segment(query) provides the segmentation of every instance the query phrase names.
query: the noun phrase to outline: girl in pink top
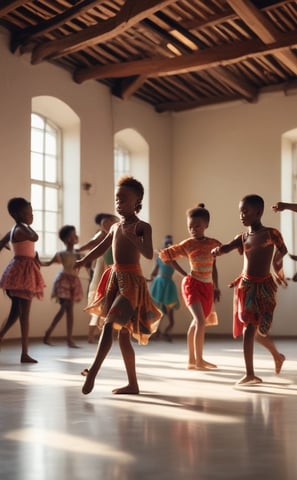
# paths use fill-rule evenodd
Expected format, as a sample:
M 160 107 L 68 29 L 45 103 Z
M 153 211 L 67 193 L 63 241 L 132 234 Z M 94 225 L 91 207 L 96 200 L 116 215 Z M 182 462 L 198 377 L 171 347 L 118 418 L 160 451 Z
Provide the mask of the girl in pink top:
M 11 300 L 11 308 L 8 317 L 0 331 L 0 343 L 6 333 L 17 320 L 19 318 L 20 322 L 22 342 L 21 363 L 37 363 L 37 361 L 28 355 L 29 321 L 31 304 L 33 297 L 42 298 L 45 285 L 40 270 L 40 263 L 33 244 L 38 240 L 38 235 L 30 226 L 33 221 L 33 216 L 31 204 L 23 198 L 17 197 L 11 199 L 8 203 L 8 211 L 16 223 L 12 230 L 5 235 L 0 241 L 0 251 L 10 240 L 14 256 L 4 271 L 0 280 L 0 287 L 7 293 Z
M 204 204 L 199 204 L 199 206 L 187 211 L 187 224 L 190 237 L 176 245 L 174 245 L 162 250 L 159 255 L 162 261 L 170 264 L 185 277 L 182 282 L 182 294 L 186 305 L 192 316 L 192 321 L 189 327 L 187 335 L 188 355 L 188 369 L 206 370 L 210 368 L 215 368 L 217 366 L 203 359 L 203 351 L 205 332 L 205 326 L 207 322 L 207 318 L 211 313 L 214 300 L 219 300 L 220 296 L 220 291 L 218 287 L 218 277 L 215 260 L 211 253 L 212 249 L 222 244 L 219 241 L 205 236 L 204 233 L 209 224 L 210 218 L 209 212 L 204 208 Z M 187 257 L 190 265 L 190 273 L 188 274 L 175 260 L 183 257 Z

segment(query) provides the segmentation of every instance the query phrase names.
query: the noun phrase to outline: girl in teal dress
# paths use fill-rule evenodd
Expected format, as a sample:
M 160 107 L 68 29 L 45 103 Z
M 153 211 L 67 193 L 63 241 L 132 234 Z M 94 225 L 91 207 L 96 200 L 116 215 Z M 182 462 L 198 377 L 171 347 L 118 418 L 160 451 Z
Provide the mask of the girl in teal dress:
M 163 263 L 158 255 L 155 266 L 151 274 L 152 283 L 150 289 L 150 293 L 154 302 L 163 313 L 163 314 L 168 316 L 169 323 L 165 329 L 162 335 L 159 328 L 155 335 L 155 339 L 163 335 L 168 341 L 172 341 L 170 333 L 174 326 L 174 310 L 179 308 L 180 304 L 176 285 L 172 278 L 175 270 L 170 265 Z M 164 242 L 164 248 L 165 248 L 173 244 L 173 240 L 171 235 L 166 235 Z

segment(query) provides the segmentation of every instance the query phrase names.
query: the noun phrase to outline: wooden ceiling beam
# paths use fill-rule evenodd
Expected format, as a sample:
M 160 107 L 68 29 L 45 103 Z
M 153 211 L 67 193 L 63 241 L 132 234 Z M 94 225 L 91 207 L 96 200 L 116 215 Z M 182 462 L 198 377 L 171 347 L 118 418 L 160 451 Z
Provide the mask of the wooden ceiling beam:
M 123 80 L 117 88 L 115 93 L 113 90 L 114 95 L 115 94 L 124 100 L 126 100 L 134 94 L 143 84 L 146 80 L 147 77 L 141 75 L 132 78 L 126 79 Z
M 257 36 L 262 40 L 264 44 L 268 45 L 274 42 L 277 42 L 281 35 L 279 32 L 270 20 L 258 10 L 250 0 L 227 0 L 227 2 L 236 13 Z M 287 49 L 280 52 L 276 52 L 275 56 L 296 75 L 297 73 L 297 57 L 291 50 Z
M 249 84 L 246 80 L 240 79 L 235 75 L 225 69 L 221 67 L 217 67 L 214 71 L 214 75 L 217 80 L 224 84 L 224 83 L 237 93 L 241 95 L 250 102 L 254 102 L 257 97 L 257 89 Z
M 56 40 L 37 46 L 33 51 L 31 60 L 33 64 L 39 63 L 44 60 L 51 60 L 100 43 L 106 42 L 125 31 L 157 11 L 177 1 L 178 0 L 143 0 L 140 2 L 135 2 L 135 0 L 127 0 L 118 14 L 113 17 L 68 36 L 60 40 Z
M 47 20 L 41 21 L 35 25 L 21 30 L 12 35 L 11 43 L 10 47 L 12 52 L 15 52 L 20 45 L 24 46 L 40 36 L 60 27 L 78 16 L 82 15 L 91 9 L 97 6 L 105 0 L 84 0 L 76 5 L 67 9 L 63 12 Z
M 30 1 L 32 0 L 3 0 L 1 1 L 0 10 L 0 17 L 2 17 L 8 14 L 12 11 L 24 5 Z
M 87 80 L 93 79 L 116 78 L 120 78 L 139 75 L 150 76 L 159 76 L 181 74 L 192 71 L 201 71 L 210 68 L 236 63 L 251 58 L 264 55 L 273 54 L 283 49 L 297 45 L 297 36 L 295 31 L 283 34 L 279 38 L 279 40 L 268 45 L 264 45 L 260 40 L 250 40 L 237 44 L 226 44 L 198 51 L 190 54 L 172 58 L 157 58 L 90 67 L 76 70 L 73 75 L 74 80 L 78 83 L 82 83 Z
M 194 101 L 186 102 L 188 101 L 180 102 L 181 101 L 175 102 L 167 102 L 159 103 L 155 108 L 158 113 L 171 112 L 179 112 L 189 110 L 206 106 L 215 105 L 234 101 L 238 101 L 242 100 L 242 97 L 238 95 L 232 95 L 230 96 L 217 96 L 198 99 Z

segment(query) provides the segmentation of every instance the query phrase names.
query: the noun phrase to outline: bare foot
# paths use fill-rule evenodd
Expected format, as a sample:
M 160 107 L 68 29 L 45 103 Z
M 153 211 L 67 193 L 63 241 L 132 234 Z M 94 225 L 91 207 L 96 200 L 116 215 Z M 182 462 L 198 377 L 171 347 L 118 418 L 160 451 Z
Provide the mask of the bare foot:
M 95 381 L 96 375 L 92 375 L 90 371 L 89 371 L 86 376 L 86 379 L 84 384 L 82 388 L 82 392 L 83 394 L 87 394 L 91 392 L 93 390 Z
M 206 361 L 207 360 L 203 360 L 202 363 L 203 364 L 198 366 L 202 366 L 207 368 L 212 369 L 218 368 L 217 367 L 217 365 Z
M 43 339 L 43 343 L 50 346 L 54 346 L 50 341 L 48 337 L 45 336 Z
M 275 360 L 275 373 L 278 374 L 279 374 L 282 368 L 282 366 L 286 358 L 283 354 L 279 354 L 277 358 L 273 359 Z
M 189 362 L 186 368 L 189 370 L 195 370 L 196 368 L 196 364 L 190 363 Z
M 126 385 L 128 386 L 112 390 L 112 393 L 115 394 L 139 394 L 139 389 L 138 385 L 133 386 L 131 385 Z
M 253 385 L 262 383 L 262 379 L 253 375 L 247 375 L 243 377 L 237 382 L 236 381 L 236 385 Z
M 73 342 L 68 342 L 68 347 L 71 348 L 80 348 L 78 345 Z
M 206 371 L 210 369 L 214 369 L 217 368 L 217 365 L 211 363 L 204 360 L 201 361 L 203 362 L 196 364 L 190 363 L 187 365 L 187 369 L 191 370 L 195 370 Z
M 34 359 L 27 354 L 22 354 L 21 357 L 21 363 L 38 363 L 38 361 Z

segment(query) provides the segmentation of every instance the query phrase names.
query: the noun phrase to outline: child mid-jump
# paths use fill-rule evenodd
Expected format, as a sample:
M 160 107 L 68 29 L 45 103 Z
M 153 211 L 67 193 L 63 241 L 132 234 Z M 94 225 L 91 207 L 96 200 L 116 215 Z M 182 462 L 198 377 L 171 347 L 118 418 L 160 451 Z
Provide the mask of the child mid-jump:
M 230 243 L 216 247 L 212 252 L 214 256 L 225 254 L 236 249 L 243 255 L 243 272 L 230 286 L 235 286 L 234 297 L 234 311 L 233 336 L 237 337 L 243 333 L 243 346 L 246 374 L 236 383 L 242 385 L 257 384 L 263 381 L 255 375 L 253 361 L 254 339 L 270 351 L 274 359 L 276 374 L 280 372 L 285 358 L 284 354 L 279 353 L 268 333 L 271 326 L 276 302 L 277 283 L 286 285 L 282 264 L 283 257 L 287 252 L 287 248 L 279 231 L 274 228 L 262 226 L 261 219 L 264 209 L 264 200 L 260 196 L 252 194 L 244 197 L 239 203 L 240 219 L 243 225 L 248 228 L 248 232 L 237 235 Z M 276 276 L 276 283 L 271 273 L 271 263 Z
M 54 281 L 51 297 L 56 299 L 60 304 L 60 308 L 45 333 L 43 342 L 48 345 L 52 345 L 50 341 L 50 337 L 54 329 L 65 313 L 66 315 L 67 344 L 71 348 L 79 348 L 72 339 L 73 331 L 74 315 L 73 310 L 74 306 L 74 302 L 80 302 L 83 297 L 82 285 L 77 272 L 74 268 L 76 260 L 80 258 L 80 254 L 74 250 L 74 245 L 78 243 L 78 238 L 75 227 L 71 225 L 64 225 L 59 231 L 59 237 L 66 246 L 66 250 L 57 252 L 51 260 L 40 263 L 44 266 L 48 266 L 54 263 L 62 264 L 63 270 L 58 273 Z
M 93 389 L 96 376 L 112 345 L 113 339 L 113 328 L 119 330 L 119 344 L 123 358 L 128 378 L 128 385 L 124 387 L 113 390 L 113 394 L 139 394 L 139 389 L 135 365 L 135 354 L 131 341 L 131 335 L 141 344 L 147 344 L 150 336 L 156 331 L 162 314 L 153 303 L 140 267 L 140 255 L 149 259 L 153 258 L 152 232 L 151 225 L 138 218 L 136 214 L 141 210 L 144 191 L 142 184 L 132 177 L 123 177 L 118 181 L 115 198 L 116 210 L 122 220 L 112 225 L 108 233 L 101 243 L 84 257 L 76 262 L 77 269 L 105 253 L 111 244 L 114 263 L 108 270 L 109 274 L 103 291 L 99 291 L 93 303 L 86 308 L 105 318 L 95 357 L 88 371 L 82 390 L 84 394 L 90 393 Z
M 33 222 L 33 216 L 31 203 L 20 197 L 16 197 L 9 200 L 7 208 L 9 213 L 16 223 L 10 232 L 9 232 L 0 240 L 0 251 L 10 240 L 14 256 L 9 263 L 2 275 L 0 282 L 0 287 L 6 291 L 11 300 L 11 307 L 8 318 L 4 323 L 0 331 L 0 343 L 4 336 L 16 321 L 20 320 L 22 344 L 21 363 L 37 363 L 37 361 L 28 355 L 29 331 L 29 322 L 31 303 L 33 298 L 42 298 L 45 285 L 43 278 L 40 272 L 40 263 L 37 255 L 35 252 L 35 243 L 38 239 L 38 235 L 30 226 Z
M 163 262 L 171 264 L 174 268 L 184 276 L 182 283 L 182 294 L 186 305 L 192 316 L 192 320 L 187 333 L 188 357 L 188 369 L 206 370 L 210 368 L 216 368 L 216 365 L 206 361 L 203 357 L 203 352 L 205 333 L 205 327 L 207 322 L 207 318 L 211 313 L 214 300 L 220 300 L 220 291 L 218 285 L 218 275 L 214 258 L 211 253 L 212 249 L 220 245 L 220 241 L 205 236 L 205 231 L 209 225 L 210 215 L 204 204 L 199 204 L 198 206 L 187 211 L 187 225 L 190 236 L 191 237 L 178 243 L 160 251 L 160 257 Z M 187 257 L 190 265 L 190 273 L 188 274 L 176 261 L 177 258 Z

